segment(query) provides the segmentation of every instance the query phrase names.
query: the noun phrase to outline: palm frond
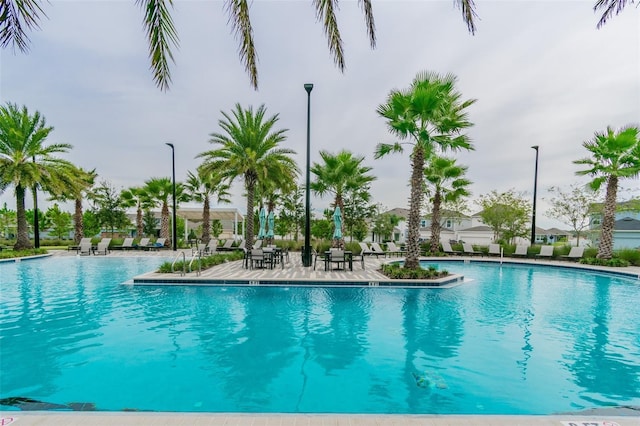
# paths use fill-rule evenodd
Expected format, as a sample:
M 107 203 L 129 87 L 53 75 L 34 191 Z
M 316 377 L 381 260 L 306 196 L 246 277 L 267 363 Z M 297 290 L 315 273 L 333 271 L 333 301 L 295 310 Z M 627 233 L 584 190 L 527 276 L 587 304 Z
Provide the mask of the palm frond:
M 339 30 L 335 13 L 335 10 L 338 9 L 338 0 L 313 0 L 313 4 L 316 10 L 316 16 L 318 20 L 322 22 L 325 34 L 327 36 L 329 49 L 334 58 L 334 62 L 341 72 L 343 72 L 345 67 L 344 55 L 341 36 Z
M 229 14 L 229 21 L 235 34 L 236 38 L 239 38 L 239 52 L 240 58 L 249 76 L 251 85 L 254 89 L 258 88 L 257 56 L 253 39 L 253 31 L 249 14 L 249 6 L 246 0 L 228 0 L 226 8 Z
M 177 48 L 179 44 L 176 30 L 170 13 L 168 7 L 173 5 L 173 0 L 136 0 L 136 4 L 144 10 L 144 18 L 143 25 L 146 31 L 149 45 L 149 56 L 151 60 L 151 65 L 150 67 L 153 72 L 156 85 L 162 90 L 166 91 L 169 87 L 171 80 L 171 74 L 169 66 L 169 61 L 174 62 L 173 55 L 171 49 L 172 46 Z
M 16 48 L 24 53 L 29 50 L 29 39 L 26 33 L 25 28 L 29 30 L 39 29 L 40 14 L 47 17 L 37 0 L 0 0 L 0 46 L 5 49 L 10 44 L 15 52 Z
M 598 0 L 593 8 L 595 10 L 593 11 L 604 10 L 597 24 L 597 28 L 601 28 L 607 21 L 610 18 L 615 14 L 616 15 L 620 13 L 625 7 L 628 3 L 633 4 L 636 0 Z
M 375 147 L 374 159 L 378 159 L 388 154 L 393 153 L 403 153 L 403 148 L 400 143 L 388 144 L 384 143 L 380 143 Z
M 464 22 L 467 26 L 468 30 L 471 34 L 475 34 L 476 29 L 474 19 L 478 16 L 475 12 L 475 4 L 473 0 L 456 0 L 456 3 L 461 10 Z
M 358 2 L 362 9 L 365 16 L 365 21 L 367 28 L 367 33 L 369 37 L 371 48 L 375 48 L 376 46 L 375 23 L 372 9 L 372 5 L 371 0 L 359 0 Z

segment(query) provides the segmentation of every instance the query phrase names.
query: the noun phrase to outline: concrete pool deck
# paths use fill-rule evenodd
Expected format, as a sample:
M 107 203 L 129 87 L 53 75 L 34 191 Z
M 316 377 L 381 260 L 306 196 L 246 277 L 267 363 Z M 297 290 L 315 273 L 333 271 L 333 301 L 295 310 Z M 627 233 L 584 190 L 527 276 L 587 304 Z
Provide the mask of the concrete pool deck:
M 77 426 L 130 425 L 142 426 L 159 425 L 186 425 L 291 426 L 366 426 L 370 425 L 389 426 L 395 425 L 454 426 L 462 425 L 497 426 L 527 425 L 586 426 L 640 426 L 640 409 L 622 408 L 612 408 L 579 413 L 531 416 L 489 415 L 386 415 L 330 414 L 180 413 L 87 412 L 36 412 L 6 411 L 0 412 L 0 426 L 12 424 L 17 426 L 54 425 Z M 141 276 L 175 284 L 182 280 L 184 284 L 193 285 L 192 280 L 200 280 L 201 284 L 207 285 L 207 280 L 245 280 L 255 282 L 280 280 L 287 281 L 305 280 L 310 281 L 336 281 L 347 283 L 351 280 L 362 282 L 373 282 L 388 279 L 377 271 L 381 264 L 396 258 L 369 257 L 365 258 L 365 270 L 355 261 L 353 271 L 326 271 L 319 261 L 316 270 L 302 267 L 299 253 L 293 253 L 284 268 L 249 270 L 243 268 L 240 261 L 223 264 L 202 272 L 198 278 L 194 272 L 182 277 L 178 274 L 161 274 L 151 273 Z M 547 265 L 620 273 L 640 279 L 640 267 L 616 268 L 593 267 L 569 262 L 527 259 L 505 259 L 504 263 Z M 177 255 L 170 251 L 147 252 L 129 251 L 112 251 L 107 257 L 153 256 L 173 258 Z M 488 258 L 450 257 L 449 260 L 483 260 L 489 262 L 501 262 L 498 258 Z M 55 251 L 52 256 L 75 256 L 73 252 Z M 186 249 L 185 255 L 190 258 L 191 251 Z M 441 262 L 444 258 L 431 258 Z

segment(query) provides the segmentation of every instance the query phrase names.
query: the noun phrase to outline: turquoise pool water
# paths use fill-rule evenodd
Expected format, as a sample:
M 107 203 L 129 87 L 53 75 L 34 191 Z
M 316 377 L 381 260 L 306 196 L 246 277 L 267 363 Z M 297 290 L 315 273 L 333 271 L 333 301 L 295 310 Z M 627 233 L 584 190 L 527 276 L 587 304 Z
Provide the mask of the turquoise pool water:
M 545 414 L 617 405 L 640 405 L 640 286 L 637 280 L 550 268 L 447 263 L 438 266 L 464 275 L 472 281 L 451 289 L 232 287 L 134 287 L 120 284 L 138 274 L 154 269 L 162 260 L 151 258 L 51 258 L 42 260 L 0 264 L 0 400 L 17 396 L 59 405 L 62 409 L 93 404 L 99 410 L 155 410 L 160 411 L 516 414 Z M 3 410 L 19 409 L 17 405 L 4 405 Z

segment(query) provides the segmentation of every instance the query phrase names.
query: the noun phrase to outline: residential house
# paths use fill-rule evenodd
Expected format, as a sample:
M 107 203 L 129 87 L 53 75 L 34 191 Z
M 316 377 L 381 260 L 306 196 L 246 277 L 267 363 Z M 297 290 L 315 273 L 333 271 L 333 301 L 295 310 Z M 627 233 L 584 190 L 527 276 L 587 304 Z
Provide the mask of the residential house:
M 630 248 L 640 248 L 640 212 L 638 199 L 635 199 L 618 203 L 615 218 L 613 236 L 613 249 L 616 250 Z M 591 207 L 593 212 L 590 217 L 589 236 L 593 244 L 597 246 L 599 241 L 602 217 L 602 204 L 595 204 Z

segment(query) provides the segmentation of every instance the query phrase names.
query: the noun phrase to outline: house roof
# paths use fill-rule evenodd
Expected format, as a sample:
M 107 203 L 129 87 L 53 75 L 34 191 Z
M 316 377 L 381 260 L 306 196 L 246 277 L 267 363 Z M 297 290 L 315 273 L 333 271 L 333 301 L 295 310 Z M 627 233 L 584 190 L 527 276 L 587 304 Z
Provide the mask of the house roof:
M 393 214 L 407 220 L 409 216 L 409 209 L 403 208 L 394 208 L 384 213 L 387 214 Z
M 478 225 L 480 226 L 476 226 L 464 229 L 459 230 L 459 232 L 465 232 L 469 231 L 476 232 L 491 232 L 493 231 L 491 227 L 484 225 Z
M 640 220 L 635 219 L 630 217 L 626 217 L 618 220 L 614 223 L 614 230 L 635 231 L 640 231 Z

